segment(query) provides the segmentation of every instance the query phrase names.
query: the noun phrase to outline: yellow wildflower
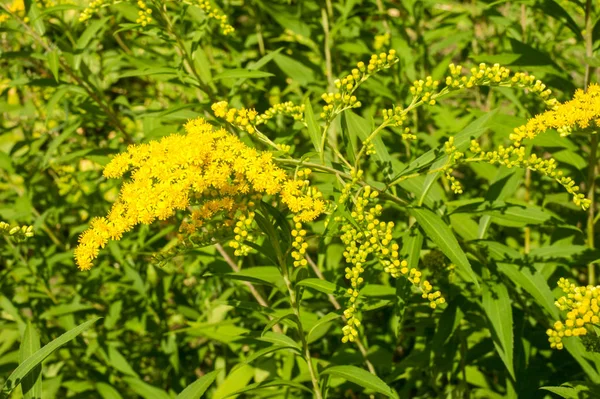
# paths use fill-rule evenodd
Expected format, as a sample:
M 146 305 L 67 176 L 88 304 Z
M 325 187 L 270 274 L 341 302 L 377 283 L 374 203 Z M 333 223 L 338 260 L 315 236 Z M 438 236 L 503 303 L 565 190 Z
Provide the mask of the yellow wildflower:
M 564 337 L 579 336 L 587 335 L 588 327 L 592 328 L 594 324 L 600 323 L 600 306 L 599 302 L 600 290 L 600 286 L 591 286 L 591 285 L 579 287 L 563 278 L 558 281 L 558 285 L 566 295 L 561 297 L 555 304 L 561 311 L 567 311 L 567 317 L 564 323 L 560 321 L 555 322 L 552 328 L 547 330 L 548 339 L 552 348 L 563 349 L 564 345 L 562 341 Z
M 393 241 L 392 233 L 394 222 L 384 222 L 379 219 L 383 209 L 379 204 L 374 205 L 370 204 L 378 198 L 378 192 L 366 186 L 362 194 L 356 197 L 354 206 L 351 216 L 355 223 L 353 224 L 342 218 L 336 219 L 342 223 L 341 229 L 342 233 L 341 239 L 345 246 L 344 257 L 346 261 L 351 266 L 345 268 L 345 276 L 350 282 L 351 287 L 347 289 L 348 305 L 344 312 L 347 324 L 343 328 L 342 342 L 354 342 L 358 336 L 357 328 L 361 324 L 357 313 L 360 307 L 359 294 L 360 287 L 364 282 L 363 274 L 370 255 L 377 259 L 383 267 L 384 271 L 394 278 L 404 277 L 416 288 L 420 291 L 423 299 L 427 299 L 432 309 L 445 302 L 439 291 L 434 292 L 431 284 L 426 280 L 422 279 L 422 272 L 414 268 L 409 268 L 408 262 L 400 258 L 399 245 Z
M 11 5 L 8 6 L 8 8 L 11 12 L 15 13 L 20 16 L 24 16 L 25 7 L 24 0 L 14 0 Z M 11 17 L 7 14 L 0 14 L 0 23 L 1 23 L 9 19 Z
M 137 224 L 149 224 L 157 219 L 164 220 L 174 215 L 175 211 L 194 206 L 200 208 L 191 214 L 194 226 L 185 226 L 192 229 L 221 211 L 231 212 L 242 199 L 265 194 L 279 197 L 300 222 L 308 222 L 319 216 L 326 208 L 319 192 L 308 186 L 308 180 L 299 181 L 290 179 L 286 172 L 275 165 L 270 152 L 260 152 L 247 146 L 236 137 L 222 129 L 216 129 L 200 117 L 185 124 L 186 135 L 173 135 L 145 144 L 130 146 L 126 152 L 118 155 L 105 167 L 104 176 L 110 178 L 119 178 L 129 171 L 131 177 L 122 187 L 119 197 L 106 217 L 97 218 L 92 221 L 90 228 L 81 235 L 79 244 L 75 251 L 75 259 L 80 269 L 85 270 L 89 269 L 100 248 L 104 247 L 109 240 L 117 240 Z M 240 228 L 236 234 L 242 236 L 246 230 Z M 246 218 L 252 218 L 253 214 L 247 213 Z
M 560 104 L 553 109 L 545 112 L 529 120 L 526 124 L 515 129 L 513 133 L 508 137 L 512 140 L 515 147 L 519 147 L 524 139 L 531 139 L 551 128 L 558 129 L 562 136 L 568 135 L 572 127 L 586 128 L 593 124 L 599 127 L 600 123 L 600 86 L 597 84 L 591 84 L 586 91 L 580 89 L 576 91 L 573 99 L 564 103 Z

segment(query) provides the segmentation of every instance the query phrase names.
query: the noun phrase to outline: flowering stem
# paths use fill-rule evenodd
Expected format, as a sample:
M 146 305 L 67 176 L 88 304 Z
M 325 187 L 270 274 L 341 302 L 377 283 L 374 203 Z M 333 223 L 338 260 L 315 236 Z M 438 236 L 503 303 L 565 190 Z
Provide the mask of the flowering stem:
M 236 264 L 222 246 L 222 245 L 218 243 L 214 246 L 234 272 L 238 273 L 240 271 L 240 267 Z M 252 295 L 261 306 L 265 307 L 269 307 L 269 304 L 267 302 L 257 290 L 252 283 L 245 281 L 242 283 L 248 287 Z M 274 332 L 279 333 L 283 333 L 279 325 L 275 324 L 272 328 Z M 271 320 L 274 318 L 270 315 L 269 318 Z
M 329 22 L 327 12 L 324 7 L 322 10 L 322 21 L 324 33 L 324 48 L 326 67 L 326 72 L 328 83 L 328 89 L 332 90 L 334 86 L 333 77 L 331 56 L 330 41 L 329 26 Z
M 597 162 L 598 138 L 598 133 L 593 132 L 591 138 L 590 151 L 588 163 L 588 198 L 590 201 L 590 206 L 588 211 L 587 228 L 587 243 L 590 250 L 595 248 L 594 238 L 595 234 L 594 230 L 595 216 L 595 203 L 594 199 Z M 592 4 L 591 0 L 587 0 L 585 11 L 585 32 L 584 36 L 586 52 L 586 56 L 590 59 L 593 55 L 592 18 Z M 595 285 L 596 276 L 594 263 L 588 263 L 588 284 Z M 584 86 L 586 90 L 590 82 L 593 67 L 586 60 L 586 65 L 584 81 Z
M 598 138 L 598 134 L 594 133 L 591 138 L 591 142 L 589 159 L 588 182 L 588 195 L 587 197 L 590 201 L 590 206 L 588 211 L 587 228 L 587 236 L 588 246 L 591 250 L 595 248 L 594 238 L 595 236 L 594 228 L 595 210 L 595 202 L 594 198 L 595 194 L 595 184 L 597 161 Z M 588 263 L 588 284 L 595 285 L 596 276 L 595 275 L 595 267 L 594 263 Z
M 285 267 L 285 263 L 281 262 L 283 268 L 282 273 L 288 292 L 290 298 L 290 302 L 294 313 L 298 320 L 298 332 L 301 338 L 302 344 L 302 350 L 304 358 L 307 364 L 313 387 L 314 393 L 314 397 L 317 399 L 321 399 L 323 398 L 315 368 L 312 363 L 310 352 L 300 317 L 300 304 L 296 297 L 296 293 L 289 278 L 289 273 L 287 267 Z
M 357 337 L 354 342 L 355 342 L 361 354 L 370 373 L 374 375 L 377 375 L 374 367 L 372 363 L 368 358 L 368 354 L 366 349 L 359 337 Z M 317 264 L 316 264 L 308 254 L 306 254 L 305 257 L 308 263 L 311 267 L 319 279 L 324 280 L 325 279 Z M 336 310 L 340 310 L 341 306 L 334 296 L 331 294 L 327 294 L 328 298 L 330 302 Z M 344 322 L 347 319 L 343 316 Z
M 274 161 L 282 164 L 299 165 L 307 167 L 311 169 L 318 170 L 331 173 L 336 175 L 340 178 L 342 177 L 348 180 L 352 180 L 352 178 L 349 174 L 324 165 L 307 162 L 300 160 L 293 159 L 273 158 Z M 372 187 L 372 190 L 378 191 L 382 198 L 387 199 L 398 204 L 398 205 L 405 206 L 409 204 L 406 201 L 383 190 Z M 362 180 L 358 180 L 358 184 L 365 186 L 369 185 L 366 181 Z

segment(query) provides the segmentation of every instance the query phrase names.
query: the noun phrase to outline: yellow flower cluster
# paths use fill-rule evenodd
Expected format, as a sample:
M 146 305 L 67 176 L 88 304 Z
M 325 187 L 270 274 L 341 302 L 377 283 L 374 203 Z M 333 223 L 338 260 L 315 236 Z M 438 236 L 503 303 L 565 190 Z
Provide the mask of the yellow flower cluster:
M 525 168 L 542 173 L 544 175 L 552 178 L 565 188 L 568 193 L 572 195 L 574 204 L 585 210 L 590 207 L 590 200 L 585 198 L 585 195 L 579 192 L 580 188 L 575 183 L 572 178 L 565 176 L 562 171 L 557 171 L 557 165 L 556 160 L 552 158 L 544 159 L 533 154 L 526 158 L 525 149 L 524 147 L 507 146 L 509 147 L 499 146 L 496 150 L 485 152 L 481 150 L 477 142 L 471 142 L 471 151 L 478 153 L 482 160 L 491 164 L 498 164 L 503 165 L 509 168 L 516 167 L 520 167 Z
M 346 324 L 343 328 L 343 342 L 353 342 L 358 335 L 357 327 L 361 324 L 357 314 L 359 305 L 359 289 L 364 280 L 361 276 L 370 255 L 374 256 L 384 267 L 384 271 L 394 278 L 405 276 L 421 293 L 423 298 L 428 299 L 432 309 L 445 302 L 439 291 L 433 292 L 433 286 L 426 280 L 422 279 L 422 273 L 415 268 L 409 268 L 407 260 L 401 260 L 399 254 L 399 245 L 393 241 L 392 230 L 394 226 L 393 222 L 383 222 L 378 219 L 382 211 L 381 204 L 371 205 L 378 195 L 378 191 L 372 191 L 370 187 L 366 186 L 362 194 L 356 198 L 351 216 L 357 225 L 351 224 L 341 218 L 337 219 L 342 222 L 342 230 L 341 240 L 345 245 L 344 258 L 352 266 L 345 269 L 345 277 L 349 280 L 352 288 L 348 288 L 349 303 L 344 313 Z
M 572 127 L 586 128 L 590 126 L 600 126 L 600 86 L 597 84 L 591 84 L 584 93 L 582 89 L 577 90 L 572 100 L 559 104 L 553 109 L 545 112 L 529 120 L 526 124 L 515 129 L 509 137 L 515 147 L 519 147 L 524 139 L 531 139 L 549 129 L 554 128 L 559 130 L 562 136 L 568 135 Z
M 216 213 L 222 211 L 231 212 L 237 205 L 240 197 L 247 198 L 258 195 L 277 196 L 301 222 L 312 221 L 325 210 L 325 203 L 316 189 L 309 187 L 306 180 L 298 181 L 290 179 L 285 171 L 274 165 L 271 153 L 258 151 L 247 146 L 236 137 L 222 129 L 215 129 L 200 117 L 185 124 L 186 135 L 173 135 L 145 144 L 130 146 L 127 151 L 114 157 L 104 170 L 104 177 L 118 178 L 129 172 L 131 179 L 123 184 L 118 199 L 107 216 L 92 220 L 90 228 L 81 235 L 75 253 L 76 264 L 83 270 L 91 268 L 93 260 L 109 240 L 117 240 L 137 224 L 149 224 L 157 219 L 164 220 L 170 217 L 178 210 L 187 209 L 191 204 L 199 207 L 192 217 L 199 221 L 210 220 Z
M 385 47 L 388 47 L 390 43 L 390 38 L 391 38 L 389 33 L 385 33 L 381 35 L 376 35 L 374 38 L 374 43 L 373 45 L 375 50 L 379 50 Z
M 482 62 L 478 67 L 471 68 L 469 77 L 462 75 L 462 65 L 449 64 L 450 76 L 446 77 L 445 82 L 447 87 L 451 90 L 455 90 L 463 88 L 471 88 L 475 86 L 499 86 L 524 88 L 540 96 L 551 109 L 556 106 L 557 100 L 551 96 L 551 90 L 547 89 L 545 84 L 532 75 L 528 75 L 522 72 L 512 73 L 508 68 L 495 64 L 491 67 Z
M 451 188 L 455 194 L 462 194 L 463 190 L 462 186 L 458 180 L 452 175 L 453 170 L 452 165 L 457 165 L 464 156 L 464 153 L 457 151 L 457 149 L 454 145 L 454 137 L 449 137 L 445 144 L 445 151 L 449 158 L 445 172 L 446 179 L 451 183 Z
M 297 121 L 304 121 L 304 115 L 305 105 L 296 105 L 291 102 L 278 103 L 266 110 L 263 114 L 258 114 L 257 110 L 244 108 L 236 108 L 230 107 L 228 101 L 220 101 L 211 105 L 211 107 L 216 117 L 223 119 L 234 126 L 251 134 L 256 134 L 258 126 L 266 123 L 276 115 L 282 115 L 291 117 Z M 291 146 L 284 144 L 277 144 L 278 148 L 282 151 L 286 153 L 290 152 Z
M 303 225 L 298 217 L 294 217 L 294 227 L 291 232 L 293 241 L 292 244 L 293 249 L 291 255 L 293 259 L 293 263 L 294 267 L 307 266 L 307 261 L 305 256 L 308 245 L 305 240 L 307 232 L 303 227 Z M 306 169 L 297 171 L 297 178 L 307 178 L 312 173 L 312 169 Z M 305 180 L 305 184 L 309 184 L 309 180 Z M 320 195 L 320 193 L 316 195 Z
M 264 124 L 265 123 L 272 118 L 277 115 L 281 115 L 288 116 L 292 118 L 296 121 L 303 121 L 304 119 L 305 105 L 295 105 L 293 102 L 289 101 L 288 102 L 280 103 L 274 105 L 268 109 L 262 114 L 258 115 L 256 125 Z
M 15 13 L 20 16 L 24 15 L 25 9 L 25 7 L 24 0 L 13 0 L 12 4 L 9 5 L 8 8 L 12 13 Z M 0 23 L 4 22 L 10 18 L 10 14 L 0 14 Z
M 152 13 L 152 9 L 148 8 L 146 4 L 143 0 L 138 0 L 137 4 L 140 10 L 138 12 L 138 18 L 136 22 L 144 27 L 148 24 L 152 22 L 152 18 L 150 16 Z
M 600 286 L 587 286 L 579 287 L 565 279 L 561 278 L 558 283 L 558 285 L 566 295 L 561 297 L 555 304 L 561 311 L 567 311 L 567 316 L 564 323 L 560 320 L 555 322 L 553 328 L 547 330 L 548 339 L 552 348 L 563 349 L 564 346 L 562 341 L 564 337 L 579 336 L 583 336 L 587 334 L 587 330 L 586 326 L 592 327 L 592 325 L 600 323 Z
M 229 246 L 234 249 L 234 255 L 239 256 L 244 256 L 248 254 L 251 248 L 247 245 L 245 245 L 244 241 L 252 242 L 254 238 L 250 232 L 250 230 L 254 222 L 255 212 L 251 211 L 246 214 L 241 214 L 235 224 L 235 227 L 233 231 L 235 235 L 233 240 L 229 242 Z
M 231 108 L 230 109 L 228 101 L 221 101 L 213 104 L 211 107 L 216 117 L 224 119 L 229 123 L 251 134 L 255 133 L 256 129 L 255 127 L 257 120 L 258 112 L 253 109 L 239 108 L 241 109 Z
M 79 22 L 84 22 L 90 19 L 94 14 L 98 12 L 100 8 L 109 6 L 113 4 L 115 0 L 92 0 L 88 5 L 82 12 L 79 17 Z
M 5 235 L 9 236 L 18 240 L 24 240 L 34 236 L 33 226 L 16 226 L 11 228 L 9 224 L 5 222 L 0 222 L 0 235 Z
M 331 120 L 337 115 L 347 109 L 361 106 L 361 104 L 353 94 L 359 86 L 371 76 L 376 73 L 384 69 L 388 69 L 399 61 L 396 51 L 392 49 L 387 53 L 373 54 L 367 65 L 363 62 L 359 62 L 355 68 L 344 78 L 335 80 L 335 85 L 338 90 L 336 93 L 323 93 L 322 98 L 326 105 L 323 106 L 323 112 L 320 114 L 323 119 Z
M 210 1 L 206 0 L 195 0 L 193 4 L 194 4 L 204 11 L 208 18 L 216 20 L 219 24 L 223 35 L 228 35 L 236 30 L 228 23 L 228 17 L 222 13 L 218 8 L 211 5 Z
M 439 84 L 439 81 L 433 80 L 431 76 L 427 76 L 425 80 L 418 80 L 413 82 L 413 86 L 411 86 L 410 90 L 414 97 L 418 97 L 422 101 L 427 104 L 431 105 L 435 105 L 436 103 L 435 99 L 432 98 L 432 95 L 437 93 Z

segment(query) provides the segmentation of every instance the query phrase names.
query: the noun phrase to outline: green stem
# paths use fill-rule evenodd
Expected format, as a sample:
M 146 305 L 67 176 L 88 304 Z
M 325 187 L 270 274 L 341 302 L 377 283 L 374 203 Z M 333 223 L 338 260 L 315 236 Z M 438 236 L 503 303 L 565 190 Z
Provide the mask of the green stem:
M 590 249 L 595 249 L 594 239 L 595 235 L 594 227 L 595 211 L 595 183 L 597 163 L 598 135 L 595 131 L 591 137 L 590 152 L 588 162 L 588 177 L 587 181 L 588 195 L 590 202 L 590 206 L 588 210 L 587 227 L 587 244 Z M 585 11 L 585 30 L 584 35 L 586 55 L 589 59 L 593 56 L 592 19 L 592 0 L 587 0 Z M 588 263 L 588 284 L 595 285 L 596 278 L 595 263 Z M 586 89 L 590 83 L 591 76 L 593 68 L 590 64 L 586 62 L 584 85 Z
M 182 56 L 189 70 L 195 78 L 201 90 L 206 93 L 210 100 L 214 102 L 216 101 L 216 97 L 210 86 L 204 83 L 195 67 L 191 56 L 187 50 L 185 44 L 173 28 L 173 24 L 166 10 L 166 3 L 162 7 L 159 3 L 155 3 L 156 6 L 159 11 L 161 16 L 165 22 L 167 31 L 175 40 L 181 56 Z
M 290 299 L 290 302 L 294 313 L 298 320 L 298 331 L 301 338 L 303 356 L 307 364 L 314 392 L 314 397 L 317 399 L 323 399 L 323 398 L 316 371 L 312 363 L 310 352 L 300 317 L 300 304 L 296 297 L 296 293 L 289 278 L 289 273 L 284 261 L 282 261 L 283 277 L 287 288 Z
M 598 133 L 592 134 L 590 149 L 588 177 L 588 198 L 590 201 L 590 206 L 588 210 L 587 227 L 587 244 L 590 249 L 594 249 L 595 245 L 594 241 L 595 235 L 594 227 L 595 211 L 595 184 L 597 161 L 598 137 Z M 596 278 L 595 267 L 595 263 L 588 263 L 588 284 L 595 285 Z

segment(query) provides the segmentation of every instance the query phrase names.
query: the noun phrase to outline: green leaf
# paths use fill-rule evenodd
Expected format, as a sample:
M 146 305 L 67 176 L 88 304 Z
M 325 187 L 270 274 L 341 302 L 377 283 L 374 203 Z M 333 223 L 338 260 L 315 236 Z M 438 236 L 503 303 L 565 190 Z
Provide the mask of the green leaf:
M 413 208 L 408 211 L 415 218 L 427 237 L 433 241 L 439 248 L 457 267 L 457 271 L 465 281 L 474 283 L 478 290 L 480 287 L 476 275 L 473 270 L 467 257 L 460 246 L 456 238 L 448 225 L 439 216 L 428 209 L 424 208 Z
M 303 86 L 305 86 L 311 83 L 315 82 L 315 75 L 313 70 L 304 63 L 292 58 L 279 53 L 274 57 L 274 61 L 277 65 L 283 72 L 285 74 L 298 83 Z
M 220 370 L 215 370 L 203 376 L 197 380 L 193 383 L 187 386 L 175 399 L 196 399 L 201 398 L 208 388 L 212 385 L 216 378 Z
M 538 272 L 532 272 L 529 267 L 519 267 L 518 265 L 501 262 L 497 263 L 498 269 L 512 281 L 523 289 L 523 291 L 534 297 L 537 303 L 543 307 L 554 319 L 558 319 L 559 315 L 558 309 L 554 305 L 554 298 L 546 279 Z
M 307 97 L 304 102 L 305 108 L 305 118 L 307 125 L 308 133 L 314 148 L 319 154 L 320 150 L 321 130 L 319 125 L 315 117 L 311 103 L 309 98 Z
M 85 50 L 88 46 L 90 42 L 93 38 L 98 37 L 98 32 L 101 28 L 105 27 L 109 17 L 105 17 L 100 19 L 95 19 L 91 21 L 85 30 L 78 39 L 76 43 L 76 50 L 81 51 Z
M 514 381 L 515 377 L 513 359 L 514 340 L 513 335 L 513 319 L 511 303 L 507 287 L 501 282 L 496 282 L 488 279 L 483 286 L 483 299 L 482 304 L 492 328 L 492 336 L 494 344 L 500 356 Z
M 274 266 L 257 266 L 243 269 L 238 272 L 232 273 L 227 273 L 226 276 L 235 279 L 260 284 L 265 284 L 273 286 L 279 286 L 285 284 L 278 268 Z
M 334 320 L 341 317 L 341 315 L 336 313 L 330 313 L 319 319 L 315 325 L 311 328 L 307 335 L 307 339 L 308 343 L 313 343 L 319 336 L 319 330 L 325 327 Z
M 54 51 L 49 52 L 47 56 L 48 64 L 49 68 L 51 71 L 57 83 L 59 80 L 59 54 L 57 50 L 52 50 Z
M 484 200 L 484 202 L 474 203 L 457 208 L 453 213 L 460 213 L 479 214 L 491 216 L 496 221 L 503 220 L 516 227 L 535 224 L 542 224 L 551 219 L 554 215 L 539 207 L 527 204 L 511 203 L 500 201 L 489 202 Z
M 359 139 L 359 148 L 372 132 L 372 123 L 366 119 L 349 110 L 343 113 L 342 123 L 342 127 L 347 129 L 352 141 L 354 137 Z M 391 157 L 381 137 L 381 132 L 372 141 L 375 151 L 375 158 L 385 166 L 391 166 Z
M 264 78 L 269 77 L 274 75 L 267 72 L 262 71 L 239 68 L 240 69 L 230 69 L 218 74 L 213 77 L 213 81 L 224 79 L 231 79 L 248 78 L 252 79 L 259 78 Z
M 226 398 L 259 389 L 269 388 L 276 387 L 286 387 L 295 388 L 309 393 L 313 393 L 312 390 L 299 383 L 292 381 L 290 381 L 279 379 L 274 380 L 264 381 L 248 385 L 242 389 L 236 391 L 223 396 L 223 399 Z M 272 389 L 268 392 L 274 392 Z
M 343 365 L 345 366 L 334 366 L 326 369 L 321 372 L 321 375 L 329 375 L 347 380 L 367 389 L 380 393 L 391 398 L 398 398 L 398 394 L 382 380 L 378 377 L 372 374 L 367 371 L 355 366 Z
M 294 348 L 300 351 L 301 349 L 300 344 L 295 341 L 291 338 L 284 334 L 268 331 L 257 339 L 261 341 L 272 343 L 278 345 L 287 347 Z
M 553 393 L 560 396 L 561 397 L 567 399 L 576 399 L 580 398 L 579 392 L 573 388 L 571 387 L 540 387 L 540 389 L 543 389 Z
M 231 372 L 222 382 L 214 393 L 211 399 L 223 399 L 233 393 L 247 386 L 249 381 L 253 378 L 255 373 L 254 368 L 248 365 L 245 365 Z
M 273 326 L 281 322 L 286 319 L 291 319 L 294 323 L 298 324 L 299 322 L 295 314 L 292 310 L 288 310 L 282 315 L 278 317 L 273 318 L 264 328 L 263 331 L 263 335 L 273 328 Z
M 122 354 L 118 351 L 116 347 L 112 346 L 109 346 L 108 351 L 108 355 L 110 363 L 115 369 L 125 374 L 132 376 L 137 377 L 137 373 L 133 369 Z
M 314 278 L 309 278 L 300 281 L 295 285 L 300 286 L 304 286 L 326 294 L 332 294 L 336 292 L 339 288 L 335 284 L 322 279 Z
M 46 31 L 44 21 L 36 1 L 31 1 L 30 6 L 28 14 L 29 22 L 33 27 L 36 32 L 42 37 Z
M 253 361 L 266 355 L 277 351 L 286 349 L 290 349 L 296 353 L 298 353 L 297 347 L 285 346 L 275 344 L 271 346 L 255 351 L 252 355 L 248 356 L 242 363 L 238 363 L 232 370 L 233 371 L 240 367 L 244 366 L 243 365 L 252 363 Z
M 40 399 L 42 396 L 42 380 L 41 375 L 42 367 L 40 363 L 27 376 L 23 378 L 22 384 L 23 398 L 26 399 Z M 35 352 L 40 349 L 40 338 L 35 328 L 30 324 L 32 323 L 28 321 L 19 350 L 19 363 L 22 363 Z
M 100 318 L 98 317 L 83 323 L 65 333 L 28 357 L 24 362 L 20 363 L 18 367 L 11 374 L 6 381 L 1 392 L 0 398 L 7 397 L 23 380 L 26 377 L 45 359 L 49 356 L 56 350 L 68 342 L 72 340 L 99 320 Z
M 145 399 L 171 399 L 168 393 L 161 389 L 154 387 L 135 377 L 124 377 L 123 379 L 126 384 L 136 393 Z
M 583 42 L 584 40 L 582 35 L 581 30 L 577 24 L 566 10 L 559 4 L 553 0 L 544 0 L 537 4 L 537 8 L 538 8 L 542 11 L 543 15 L 547 15 L 556 19 L 564 23 L 573 33 L 578 41 Z
M 122 397 L 116 389 L 107 383 L 99 382 L 97 383 L 96 384 L 96 389 L 100 395 L 103 399 L 122 399 Z

